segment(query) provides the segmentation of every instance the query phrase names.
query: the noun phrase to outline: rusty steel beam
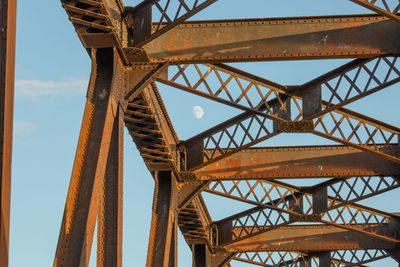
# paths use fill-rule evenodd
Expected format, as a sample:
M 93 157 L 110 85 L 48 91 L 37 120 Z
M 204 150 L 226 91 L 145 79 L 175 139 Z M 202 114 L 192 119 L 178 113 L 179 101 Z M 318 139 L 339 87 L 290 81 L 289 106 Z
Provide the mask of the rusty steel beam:
M 9 238 L 10 216 L 11 171 L 12 147 L 13 121 L 14 87 L 15 57 L 16 18 L 16 0 L 0 0 L 0 90 L 0 142 L 1 146 L 0 159 L 0 245 L 0 266 L 8 267 L 9 258 Z
M 333 226 L 321 225 L 294 225 L 290 226 L 286 226 L 255 236 L 230 244 L 223 246 L 227 251 L 246 251 L 250 252 L 259 251 L 321 251 L 344 250 L 377 249 L 391 249 L 396 247 L 395 243 L 382 240 L 367 236 L 363 234 Z M 376 228 L 378 230 L 389 227 L 388 225 L 381 225 Z M 231 231 L 236 232 L 241 231 L 241 228 L 232 228 Z
M 297 178 L 347 177 L 356 176 L 391 175 L 400 175 L 399 165 L 393 162 L 349 146 L 339 145 L 331 145 L 329 146 L 310 146 L 288 147 L 254 148 L 245 149 L 228 157 L 194 171 L 195 178 L 201 180 L 258 179 Z M 384 151 L 386 149 L 391 153 L 396 148 L 397 150 L 397 145 L 392 145 L 388 148 L 381 147 Z
M 177 153 L 177 145 L 179 141 L 158 90 L 154 83 L 151 83 L 143 89 L 139 95 L 127 104 L 127 108 L 124 116 L 125 124 L 138 148 L 147 166 L 150 171 L 161 170 L 169 170 L 173 169 L 175 173 L 178 168 Z
M 101 197 L 98 217 L 97 242 L 97 266 L 102 267 L 122 267 L 122 215 L 123 181 L 123 111 L 120 106 L 116 112 L 115 122 L 113 126 L 110 144 L 109 154 L 106 165 L 105 175 L 103 176 Z
M 369 57 L 400 52 L 398 48 L 399 40 L 396 33 L 400 31 L 400 25 L 382 16 L 376 15 L 349 15 L 343 16 L 307 17 L 236 20 L 187 22 L 183 23 L 144 46 L 142 53 L 137 53 L 137 48 L 125 48 L 127 59 L 131 62 L 162 62 L 169 61 L 174 63 L 227 62 L 306 59 L 329 58 L 342 58 Z
M 195 183 L 197 182 L 187 183 L 182 183 L 179 190 L 178 195 L 178 203 L 179 201 L 178 208 L 180 209 L 184 208 L 210 183 L 206 181 L 205 182 L 201 182 Z M 182 176 L 180 175 L 180 176 L 182 180 Z
M 117 51 L 110 48 L 108 49 L 102 49 L 92 50 L 92 70 L 83 120 L 76 154 L 63 218 L 54 262 L 54 266 L 84 266 L 88 263 L 81 263 L 81 258 L 85 253 L 87 245 L 91 246 L 91 240 L 87 244 L 87 239 L 91 239 L 94 229 L 94 224 L 89 225 L 97 215 L 97 204 L 99 200 L 98 189 L 99 183 L 103 178 L 106 172 L 106 164 L 109 153 L 113 126 L 120 119 L 115 117 L 118 109 L 119 95 L 118 89 L 123 88 L 120 79 L 113 79 L 114 71 L 119 68 Z
M 176 256 L 177 214 L 176 210 L 177 206 L 177 187 L 175 178 L 171 171 L 162 171 L 155 174 L 155 188 L 153 202 L 153 208 L 151 225 L 149 242 L 147 260 L 146 266 L 153 267 L 159 267 L 176 266 Z
M 83 242 L 83 247 L 79 265 L 79 267 L 85 267 L 89 266 L 91 256 L 93 240 L 95 229 L 97 224 L 97 220 L 99 211 L 99 207 L 103 192 L 102 187 L 102 181 L 99 179 L 95 179 L 93 186 L 92 194 L 90 202 L 89 211 L 87 220 L 86 225 L 85 234 Z
M 192 267 L 207 267 L 212 266 L 211 264 L 211 260 L 212 260 L 210 252 L 208 246 L 204 244 L 195 244 L 191 246 L 192 252 Z
M 364 7 L 376 12 L 389 18 L 397 22 L 400 22 L 400 17 L 396 14 L 399 12 L 400 8 L 400 4 L 398 1 L 394 0 L 349 0 Z
M 127 45 L 127 24 L 122 16 L 124 8 L 124 6 L 121 0 L 61 0 L 62 4 L 75 28 L 76 32 L 84 47 L 89 48 L 121 47 L 123 44 Z
M 165 73 L 166 67 L 169 65 L 165 64 L 157 64 L 154 68 L 149 70 L 131 69 L 126 73 L 126 78 L 129 82 L 130 86 L 125 96 L 126 100 L 132 101 L 139 96 L 142 91 L 151 83 L 154 82 L 155 78 L 161 74 Z
M 211 225 L 212 221 L 207 209 L 204 201 L 200 195 L 198 195 L 188 204 L 183 208 L 179 209 L 179 213 L 178 224 L 181 231 L 188 245 L 199 244 L 211 244 L 211 238 L 208 229 L 209 225 Z

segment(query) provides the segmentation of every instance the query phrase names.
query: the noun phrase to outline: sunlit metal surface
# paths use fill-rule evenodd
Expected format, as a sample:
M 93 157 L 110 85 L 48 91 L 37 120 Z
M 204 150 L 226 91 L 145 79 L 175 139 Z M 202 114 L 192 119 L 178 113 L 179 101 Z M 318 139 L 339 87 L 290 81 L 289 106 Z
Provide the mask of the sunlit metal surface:
M 126 126 L 155 181 L 154 198 L 147 266 L 177 266 L 177 232 L 179 228 L 193 253 L 193 266 L 230 266 L 231 260 L 262 266 L 362 266 L 389 256 L 399 262 L 399 215 L 363 205 L 358 202 L 399 188 L 399 128 L 343 107 L 399 82 L 400 29 L 396 1 L 352 1 L 379 13 L 372 15 L 358 15 L 212 21 L 185 21 L 217 1 L 147 0 L 135 7 L 127 7 L 119 0 L 61 0 L 84 47 L 88 49 L 93 64 L 86 107 L 57 249 L 54 266 L 87 266 L 97 215 L 98 219 L 97 266 L 122 266 L 122 122 Z M 187 140 L 180 140 L 174 129 L 158 89 L 159 85 L 173 87 L 239 109 L 242 113 Z M 313 59 L 354 58 L 351 62 L 304 84 L 296 86 L 282 85 L 225 64 L 231 62 Z M 340 144 L 321 146 L 254 147 L 266 140 L 284 133 L 312 134 Z M 220 220 L 212 220 L 202 195 L 209 194 L 253 205 L 248 209 Z M 280 180 L 290 178 L 330 178 L 311 186 L 299 186 Z M 159 20 L 152 21 L 153 12 L 159 13 Z

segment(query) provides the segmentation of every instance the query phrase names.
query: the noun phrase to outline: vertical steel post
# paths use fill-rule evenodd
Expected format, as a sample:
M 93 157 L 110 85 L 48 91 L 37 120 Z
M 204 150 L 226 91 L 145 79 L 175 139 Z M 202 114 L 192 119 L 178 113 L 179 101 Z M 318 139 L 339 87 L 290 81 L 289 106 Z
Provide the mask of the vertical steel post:
M 178 246 L 177 241 L 177 234 L 178 228 L 177 213 L 175 213 L 174 216 L 175 217 L 172 224 L 171 237 L 169 253 L 169 262 L 168 266 L 171 267 L 176 267 L 178 266 L 177 251 Z
M 119 106 L 113 127 L 110 148 L 106 168 L 106 172 L 102 182 L 102 191 L 98 219 L 97 267 L 122 267 L 122 205 L 123 183 L 123 110 Z
M 177 222 L 176 224 L 177 214 L 176 210 L 177 206 L 177 191 L 175 179 L 171 171 L 161 171 L 156 173 L 155 178 L 155 188 L 153 202 L 153 208 L 151 226 L 146 267 L 172 267 L 176 266 L 176 259 L 171 259 L 171 257 L 175 258 L 177 246 L 176 247 Z
M 331 253 L 329 252 L 322 252 L 324 253 L 320 253 L 319 258 L 319 266 L 322 267 L 330 267 L 331 265 Z
M 211 266 L 210 260 L 211 262 L 211 256 L 208 249 L 207 245 L 203 244 L 195 244 L 193 245 L 192 246 L 192 266 L 195 267 L 207 267 Z
M 118 99 L 115 99 L 115 91 L 121 89 L 121 87 L 113 84 L 113 80 L 115 71 L 114 62 L 116 55 L 115 49 L 110 48 L 102 49 L 92 50 L 92 71 L 82 125 L 69 188 L 63 219 L 54 262 L 54 266 L 69 266 L 73 267 L 86 265 L 90 250 L 98 204 L 100 196 L 99 181 L 102 181 L 105 174 L 109 151 L 113 127 L 118 106 Z
M 322 90 L 321 85 L 319 85 L 314 88 L 306 91 L 302 96 L 302 100 L 303 119 L 306 119 L 313 116 L 317 113 L 321 111 L 322 107 Z
M 15 52 L 16 13 L 16 0 L 0 0 L 0 125 L 0 141 L 1 145 L 0 160 L 0 169 L 1 173 L 0 180 L 0 210 L 1 214 L 0 223 L 0 266 L 8 267 L 9 247 L 10 203 L 11 177 L 12 138 L 13 126 L 13 113 L 14 91 Z

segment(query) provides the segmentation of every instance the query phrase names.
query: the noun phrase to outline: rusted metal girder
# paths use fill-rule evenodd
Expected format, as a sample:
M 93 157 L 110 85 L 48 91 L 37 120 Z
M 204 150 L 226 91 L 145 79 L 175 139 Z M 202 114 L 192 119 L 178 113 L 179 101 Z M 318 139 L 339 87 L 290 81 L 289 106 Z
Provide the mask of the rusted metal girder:
M 208 246 L 203 244 L 194 244 L 196 245 L 192 245 L 191 250 L 192 248 L 192 267 L 205 267 L 212 266 L 211 263 L 212 259 Z
M 228 157 L 194 171 L 195 179 L 206 180 L 241 179 L 265 179 L 288 178 L 303 178 L 318 177 L 318 178 L 362 176 L 385 175 L 400 175 L 400 168 L 399 164 L 393 162 L 359 150 L 352 147 L 343 145 L 335 146 L 310 146 L 288 147 L 254 148 L 245 149 Z M 387 151 L 393 151 L 389 147 Z
M 226 250 L 231 252 L 244 251 L 252 252 L 259 251 L 322 251 L 345 250 L 378 249 L 392 249 L 396 247 L 395 243 L 377 239 L 363 234 L 333 226 L 321 225 L 294 225 L 292 226 L 286 226 L 273 230 L 224 246 Z M 233 228 L 232 230 L 237 236 L 242 228 Z M 389 226 L 379 226 L 375 229 L 380 232 L 380 228 L 386 228 Z
M 101 196 L 114 198 L 108 194 L 114 190 L 106 183 L 104 193 L 101 189 L 106 174 L 120 168 L 119 162 L 114 160 L 108 164 L 110 150 L 115 155 L 115 143 L 119 143 L 119 133 L 113 133 L 114 125 L 120 130 L 120 118 L 118 114 L 119 104 L 121 100 L 121 93 L 118 89 L 123 88 L 123 80 L 117 78 L 122 70 L 117 51 L 111 48 L 92 50 L 92 70 L 83 120 L 69 189 L 54 262 L 54 266 L 87 266 L 99 204 L 104 203 L 104 199 L 99 203 Z M 117 247 L 113 247 L 113 252 L 116 256 L 110 254 L 102 258 L 107 262 L 109 257 L 113 259 L 118 258 L 121 243 L 117 242 Z M 105 239 L 101 238 L 101 241 L 106 248 L 111 245 L 112 239 L 108 239 L 110 233 L 102 232 Z M 99 225 L 110 223 L 108 219 L 109 211 L 102 206 L 103 215 L 98 218 L 106 220 Z M 98 252 L 102 254 L 103 245 Z M 111 266 L 104 263 L 99 266 Z M 118 208 L 118 204 L 110 209 Z M 120 230 L 117 222 L 117 232 Z
M 177 266 L 177 189 L 176 180 L 171 171 L 164 171 L 162 172 L 157 172 L 155 176 L 155 187 L 153 203 L 153 208 L 151 226 L 146 267 L 170 267 Z
M 153 82 L 141 91 L 140 95 L 128 103 L 125 113 L 125 123 L 143 158 L 147 166 L 150 171 L 161 170 L 175 170 L 178 168 L 177 151 L 177 144 L 179 141 L 165 108 L 157 88 Z
M 124 7 L 121 0 L 61 0 L 62 4 L 75 28 L 78 35 L 84 47 L 89 48 L 121 47 L 123 44 L 127 44 L 127 26 L 126 22 L 122 17 Z
M 100 196 L 99 204 L 97 238 L 97 266 L 102 267 L 122 267 L 122 215 L 123 187 L 123 111 L 120 105 L 116 114 L 111 136 L 110 145 L 106 166 L 105 174 L 102 181 L 102 193 Z
M 211 216 L 209 214 L 203 199 L 202 199 L 201 195 L 196 195 L 191 202 L 184 207 L 179 209 L 178 224 L 183 236 L 188 245 L 201 244 L 206 244 L 211 247 L 210 229 L 209 228 L 212 222 Z
M 259 19 L 214 21 L 184 22 L 155 40 L 143 46 L 142 52 L 138 53 L 136 48 L 124 48 L 126 55 L 129 62 L 149 62 L 153 63 L 169 61 L 174 63 L 225 62 L 306 59 L 329 58 L 340 58 L 369 57 L 399 52 L 399 39 L 397 34 L 400 30 L 399 24 L 379 15 L 350 15 L 346 16 L 300 17 L 293 18 Z
M 13 122 L 14 86 L 15 54 L 16 18 L 16 0 L 0 0 L 0 142 L 1 146 L 0 157 L 0 242 L 0 266 L 8 267 L 9 251 L 9 237 L 10 215 L 11 172 L 12 144 Z

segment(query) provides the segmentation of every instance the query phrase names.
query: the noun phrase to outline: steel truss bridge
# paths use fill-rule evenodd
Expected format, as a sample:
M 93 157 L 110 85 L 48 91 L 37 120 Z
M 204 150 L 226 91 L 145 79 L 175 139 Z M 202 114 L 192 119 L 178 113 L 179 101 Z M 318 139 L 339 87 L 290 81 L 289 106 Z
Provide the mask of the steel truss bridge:
M 83 120 L 53 266 L 88 266 L 96 220 L 98 229 L 97 266 L 122 266 L 122 178 L 123 126 L 127 128 L 155 182 L 152 218 L 146 266 L 177 266 L 177 230 L 181 231 L 193 254 L 193 267 L 228 266 L 235 260 L 259 266 L 374 266 L 374 261 L 390 257 L 400 263 L 400 215 L 361 205 L 359 201 L 399 188 L 400 163 L 399 142 L 400 128 L 350 110 L 345 106 L 386 88 L 400 81 L 399 55 L 400 51 L 400 2 L 395 0 L 349 0 L 376 12 L 376 14 L 231 20 L 189 21 L 192 16 L 213 4 L 218 0 L 145 0 L 135 7 L 124 6 L 121 0 L 60 0 L 93 63 Z M 15 29 L 15 0 L 0 0 L 1 30 L 0 34 L 1 142 L 1 199 L 0 266 L 8 266 L 9 193 L 10 179 Z M 241 113 L 187 140 L 180 140 L 174 129 L 158 89 L 160 83 L 239 109 Z M 225 63 L 282 60 L 329 59 L 352 58 L 350 62 L 302 85 L 296 86 L 282 85 L 231 66 Z M 203 192 L 250 204 L 254 207 L 218 221 L 212 220 L 202 197 Z M 275 147 L 259 147 L 260 143 L 282 133 L 310 133 L 338 143 L 339 145 Z M 285 179 L 327 178 L 323 182 L 310 186 L 295 186 Z M 160 19 L 154 22 L 151 17 L 156 13 Z

